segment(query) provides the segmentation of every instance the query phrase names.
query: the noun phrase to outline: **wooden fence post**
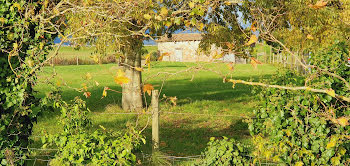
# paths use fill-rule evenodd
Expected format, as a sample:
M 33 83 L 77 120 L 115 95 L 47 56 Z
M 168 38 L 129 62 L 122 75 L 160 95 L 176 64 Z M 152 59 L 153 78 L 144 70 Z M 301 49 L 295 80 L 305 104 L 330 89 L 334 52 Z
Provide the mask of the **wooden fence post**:
M 77 55 L 76 58 L 76 64 L 79 65 L 79 59 Z
M 159 101 L 158 103 L 159 93 L 158 95 L 159 91 L 157 90 L 153 90 L 152 93 L 151 107 L 152 109 L 152 136 L 153 150 L 158 150 L 159 148 Z

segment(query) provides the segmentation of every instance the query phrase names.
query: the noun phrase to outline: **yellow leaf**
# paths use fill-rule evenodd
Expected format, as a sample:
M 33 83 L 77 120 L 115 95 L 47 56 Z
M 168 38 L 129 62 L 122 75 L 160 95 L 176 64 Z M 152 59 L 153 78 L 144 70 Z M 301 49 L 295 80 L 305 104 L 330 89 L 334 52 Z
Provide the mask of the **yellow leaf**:
M 307 39 L 313 40 L 314 38 L 312 35 L 308 34 L 307 37 Z
M 191 22 L 187 20 L 184 21 L 186 27 L 190 27 L 191 26 Z
M 289 137 L 290 137 L 292 133 L 291 132 L 290 130 L 285 130 L 286 135 Z
M 117 76 L 114 77 L 114 81 L 118 84 L 120 84 L 120 85 L 128 83 L 130 81 L 129 78 L 125 77 L 125 74 L 120 68 L 117 72 Z
M 128 83 L 130 81 L 129 78 L 128 78 L 124 76 L 116 76 L 115 78 L 114 76 L 114 80 L 117 84 L 121 84 L 120 85 Z
M 195 5 L 194 2 L 192 2 L 188 3 L 188 4 L 190 8 L 194 8 Z
M 97 54 L 96 54 L 92 56 L 90 56 L 94 61 L 95 63 L 99 63 L 99 58 Z
M 13 7 L 17 7 L 18 11 L 21 10 L 21 5 L 20 4 L 16 2 L 16 3 L 13 4 Z
M 320 0 L 315 3 L 317 4 L 311 5 L 313 4 L 307 5 L 311 8 L 316 9 L 320 9 L 326 7 L 326 6 L 328 2 L 322 1 L 324 0 Z
M 107 95 L 107 90 L 109 90 L 109 88 L 108 87 L 104 87 L 103 93 L 102 94 L 102 98 L 106 97 Z
M 99 126 L 100 128 L 104 130 L 106 130 L 106 128 L 104 126 L 100 125 Z
M 158 57 L 158 61 L 162 61 L 164 56 L 170 56 L 170 54 L 166 52 L 167 53 L 162 53 L 161 56 Z
M 341 117 L 337 119 L 338 123 L 339 124 L 344 127 L 349 125 L 349 121 L 348 123 L 349 119 L 350 118 L 345 117 Z
M 91 74 L 90 73 L 86 73 L 85 78 L 87 80 L 91 80 L 92 78 Z
M 257 29 L 255 25 L 258 24 L 254 21 L 251 26 L 251 30 L 254 32 L 256 32 Z
M 202 31 L 204 28 L 204 23 L 201 23 L 197 26 L 199 31 Z
M 162 61 L 164 56 L 163 53 L 162 55 L 158 57 L 158 61 Z
M 95 82 L 96 86 L 99 86 L 99 84 L 96 80 Z
M 61 86 L 61 84 L 60 80 L 57 80 L 56 82 L 56 86 L 59 87 Z
M 18 44 L 17 43 L 13 43 L 13 49 L 16 50 L 17 50 L 18 46 Z
M 176 104 L 177 99 L 176 95 L 175 97 L 169 97 L 170 101 L 172 102 L 175 107 L 177 103 Z
M 228 69 L 232 71 L 234 70 L 233 62 L 231 62 L 227 64 Z
M 251 34 L 251 37 L 249 41 L 244 45 L 249 46 L 257 42 L 258 40 L 257 36 L 253 34 L 252 36 Z
M 340 164 L 340 156 L 335 156 L 337 157 L 332 157 L 331 160 L 332 165 L 335 166 Z
M 337 142 L 337 138 L 336 137 L 332 137 L 330 141 L 327 145 L 326 148 L 329 149 L 335 147 Z
M 148 20 L 149 20 L 153 17 L 152 16 L 148 14 L 144 14 L 144 18 Z
M 334 97 L 336 96 L 334 95 L 336 95 L 334 90 L 333 89 L 330 89 L 326 90 L 326 93 L 331 96 Z
M 152 90 L 154 90 L 154 88 L 152 84 L 145 84 L 143 87 L 143 93 L 147 92 L 150 97 L 151 95 Z
M 44 46 L 44 43 L 42 41 L 39 45 L 40 50 L 42 50 Z
M 143 71 L 143 69 L 138 67 L 135 67 L 135 70 L 138 71 Z
M 88 88 L 86 83 L 82 83 L 82 88 L 83 86 L 82 90 L 83 88 L 86 92 Z
M 148 69 L 150 69 L 151 57 L 151 53 L 150 53 L 146 55 L 145 58 L 145 63 L 148 67 Z
M 238 81 L 230 79 L 226 82 L 232 82 L 233 83 L 232 88 L 235 88 L 235 86 L 237 82 Z
M 345 154 L 347 150 L 343 147 L 339 147 L 339 153 L 341 156 Z
M 219 59 L 223 57 L 225 55 L 222 53 L 220 54 L 216 52 L 214 56 L 212 57 L 215 59 Z
M 156 16 L 156 20 L 161 21 L 162 21 L 162 17 L 160 16 Z
M 50 0 L 45 0 L 44 3 L 44 8 L 47 8 L 49 1 Z
M 299 161 L 295 163 L 295 166 L 303 166 L 304 165 L 303 162 Z
M 165 24 L 165 26 L 170 27 L 172 24 L 172 22 L 168 21 L 166 21 Z
M 120 69 L 118 69 L 117 74 L 117 76 L 125 76 L 125 73 Z
M 4 23 L 6 21 L 5 18 L 1 17 L 0 18 L 0 23 Z
M 162 7 L 160 11 L 160 15 L 166 16 L 168 13 L 168 11 L 166 7 Z

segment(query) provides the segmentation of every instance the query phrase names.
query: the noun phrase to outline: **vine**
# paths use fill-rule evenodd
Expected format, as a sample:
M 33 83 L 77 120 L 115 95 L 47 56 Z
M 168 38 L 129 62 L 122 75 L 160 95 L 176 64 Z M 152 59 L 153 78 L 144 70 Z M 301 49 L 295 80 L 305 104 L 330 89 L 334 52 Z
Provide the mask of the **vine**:
M 5 0 L 0 0 L 0 55 L 0 64 L 1 68 L 0 73 L 0 147 L 0 165 L 19 165 L 23 164 L 22 158 L 26 158 L 26 150 L 20 147 L 27 147 L 29 142 L 29 137 L 32 133 L 33 124 L 42 111 L 50 107 L 46 105 L 50 100 L 46 98 L 39 99 L 34 96 L 33 86 L 36 80 L 36 76 L 35 72 L 30 72 L 35 68 L 36 64 L 40 64 L 46 59 L 47 51 L 52 44 L 52 40 L 57 35 L 45 32 L 44 23 L 34 17 L 42 15 L 42 3 L 38 0 L 30 1 L 17 0 L 13 1 Z

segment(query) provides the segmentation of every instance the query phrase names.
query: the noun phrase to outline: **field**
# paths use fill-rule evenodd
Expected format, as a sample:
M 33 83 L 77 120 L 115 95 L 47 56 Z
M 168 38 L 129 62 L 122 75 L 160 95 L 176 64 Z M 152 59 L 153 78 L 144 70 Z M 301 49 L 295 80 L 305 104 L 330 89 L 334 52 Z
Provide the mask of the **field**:
M 159 63 L 153 63 L 150 70 L 146 69 L 143 73 L 143 79 L 148 83 L 154 85 L 155 89 L 159 89 L 162 83 L 161 79 L 167 77 L 161 95 L 174 96 L 178 98 L 176 107 L 169 102 L 161 101 L 160 106 L 160 110 L 164 112 L 187 113 L 185 114 L 175 114 L 163 113 L 160 117 L 160 150 L 168 155 L 177 156 L 184 156 L 199 155 L 205 148 L 210 137 L 218 137 L 225 136 L 245 142 L 249 142 L 249 133 L 247 130 L 247 126 L 242 120 L 242 116 L 250 116 L 257 102 L 254 95 L 252 95 L 250 86 L 238 85 L 233 89 L 231 83 L 223 83 L 222 78 L 214 73 L 206 71 L 200 71 L 184 72 L 174 76 L 162 75 L 158 77 L 153 76 L 159 72 L 168 72 L 172 73 L 182 71 L 199 64 L 191 63 L 169 62 L 163 62 Z M 58 76 L 55 82 L 61 85 L 63 90 L 63 98 L 66 100 L 72 100 L 77 95 L 86 100 L 88 106 L 91 111 L 90 115 L 93 121 L 93 126 L 90 130 L 96 130 L 100 124 L 108 129 L 113 130 L 122 131 L 127 129 L 126 125 L 135 125 L 136 119 L 136 115 L 113 114 L 110 113 L 124 113 L 120 107 L 121 101 L 121 93 L 108 92 L 107 98 L 100 99 L 105 86 L 121 92 L 121 87 L 114 82 L 113 77 L 119 67 L 114 64 L 99 65 L 57 66 L 54 68 Z M 276 71 L 274 66 L 268 65 L 259 65 L 258 69 L 254 69 L 251 65 L 245 65 L 236 65 L 234 71 L 231 73 L 233 78 L 247 80 L 252 79 L 256 80 L 260 78 L 268 77 Z M 61 131 L 62 127 L 57 124 L 58 118 L 58 112 L 47 112 L 34 127 L 34 142 L 33 147 L 41 147 L 39 137 L 43 131 L 54 134 Z M 86 99 L 82 93 L 76 91 L 71 88 L 81 88 L 85 82 L 83 77 L 89 72 L 92 77 L 92 82 L 97 81 L 100 85 L 89 88 L 92 97 Z M 147 143 L 142 148 L 142 152 L 149 154 L 151 151 L 151 129 L 150 125 L 142 132 L 146 137 Z M 200 63 L 208 68 L 228 74 L 230 72 L 226 65 L 221 63 L 213 64 Z M 37 96 L 43 96 L 50 88 L 43 82 L 38 84 L 35 88 L 38 92 Z M 45 67 L 39 77 L 40 81 L 47 80 L 53 71 L 53 67 Z M 149 115 L 140 115 L 137 129 L 143 128 L 147 123 Z M 229 115 L 228 117 L 215 115 Z M 70 87 L 64 86 L 65 83 Z

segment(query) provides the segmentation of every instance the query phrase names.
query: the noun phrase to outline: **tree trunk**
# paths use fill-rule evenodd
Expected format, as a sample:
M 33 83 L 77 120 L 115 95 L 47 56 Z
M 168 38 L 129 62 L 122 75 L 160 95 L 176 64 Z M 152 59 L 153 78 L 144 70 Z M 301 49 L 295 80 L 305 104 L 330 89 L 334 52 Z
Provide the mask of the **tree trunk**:
M 125 75 L 126 77 L 130 79 L 129 83 L 125 84 L 123 84 L 122 89 L 122 107 L 124 110 L 133 111 L 137 111 L 142 110 L 143 106 L 142 93 L 142 81 L 141 72 L 136 70 L 135 71 L 135 67 L 141 68 L 141 56 L 142 42 L 133 40 L 135 41 L 131 42 L 129 47 L 125 49 L 126 58 L 125 63 L 126 64 L 123 64 Z

